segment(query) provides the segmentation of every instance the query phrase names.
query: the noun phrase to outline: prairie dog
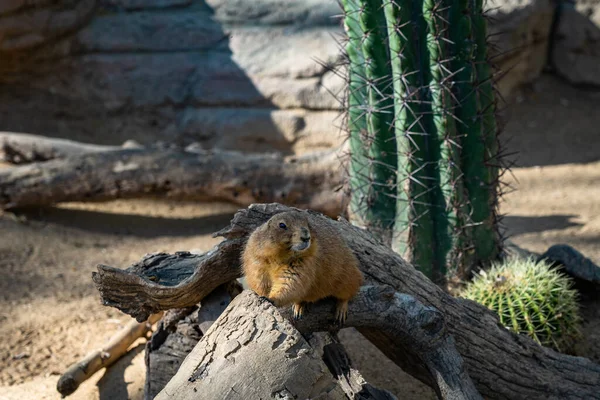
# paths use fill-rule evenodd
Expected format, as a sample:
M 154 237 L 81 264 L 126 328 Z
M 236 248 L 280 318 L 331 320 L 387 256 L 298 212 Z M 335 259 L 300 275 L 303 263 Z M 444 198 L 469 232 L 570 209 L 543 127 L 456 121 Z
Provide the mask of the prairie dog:
M 337 299 L 335 318 L 337 322 L 343 324 L 347 318 L 348 302 L 358 291 L 363 281 L 363 277 L 358 267 L 359 263 L 352 251 L 335 228 L 320 218 L 301 211 L 287 211 L 273 216 L 250 235 L 242 255 L 242 266 L 249 287 L 259 295 L 270 299 L 278 308 L 292 303 L 295 320 L 301 318 L 305 310 L 305 303 L 312 302 L 331 296 Z

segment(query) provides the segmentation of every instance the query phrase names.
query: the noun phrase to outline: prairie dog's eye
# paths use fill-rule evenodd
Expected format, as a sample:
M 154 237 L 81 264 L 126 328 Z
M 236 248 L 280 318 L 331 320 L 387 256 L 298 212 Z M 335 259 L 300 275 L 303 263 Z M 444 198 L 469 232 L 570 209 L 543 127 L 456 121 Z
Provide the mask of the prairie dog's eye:
M 285 223 L 281 222 L 280 221 L 279 226 L 281 229 L 287 229 L 287 227 Z

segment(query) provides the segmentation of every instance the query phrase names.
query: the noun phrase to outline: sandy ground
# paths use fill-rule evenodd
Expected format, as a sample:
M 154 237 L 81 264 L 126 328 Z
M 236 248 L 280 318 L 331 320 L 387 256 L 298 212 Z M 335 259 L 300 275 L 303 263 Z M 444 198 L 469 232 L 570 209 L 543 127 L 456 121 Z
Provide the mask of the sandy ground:
M 0 361 L 0 399 L 59 399 L 55 386 L 59 375 L 71 364 L 103 343 L 130 319 L 117 310 L 101 306 L 91 280 L 91 273 L 98 263 L 126 267 L 150 251 L 207 250 L 219 241 L 209 235 L 226 225 L 236 208 L 226 204 L 199 204 L 156 201 L 116 201 L 102 204 L 76 204 L 0 216 Z M 522 247 L 541 252 L 556 243 L 569 243 L 600 264 L 600 137 L 597 130 L 600 125 L 600 95 L 571 88 L 551 77 L 543 77 L 512 106 L 505 134 L 508 152 L 519 151 L 518 166 L 504 179 L 515 191 L 506 195 L 500 210 L 507 215 L 504 221 L 512 240 Z M 371 383 L 390 390 L 403 399 L 434 399 L 431 391 L 405 374 L 355 331 L 346 329 L 341 335 L 355 364 Z M 107 371 L 100 371 L 73 395 L 71 399 L 141 399 L 144 376 L 143 355 L 143 340 L 139 340 L 128 355 Z M 580 348 L 588 356 L 600 362 L 600 313 L 593 303 L 584 306 L 586 340 Z M 127 138 L 115 138 L 116 144 Z M 77 141 L 87 138 L 73 136 Z

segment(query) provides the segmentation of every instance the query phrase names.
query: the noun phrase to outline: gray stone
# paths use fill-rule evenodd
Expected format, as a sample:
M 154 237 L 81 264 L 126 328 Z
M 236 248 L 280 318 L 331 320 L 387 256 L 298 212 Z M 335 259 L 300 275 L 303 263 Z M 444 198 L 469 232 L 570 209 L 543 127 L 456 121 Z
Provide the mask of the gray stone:
M 333 129 L 335 120 L 340 113 L 333 111 L 323 111 L 319 112 L 302 110 L 277 110 L 261 108 L 188 108 L 181 116 L 175 131 L 184 137 L 183 143 L 198 139 L 206 148 L 236 149 L 242 148 L 248 151 L 257 152 L 269 149 L 283 152 L 325 149 L 340 144 L 341 138 Z
M 565 5 L 562 11 L 556 35 L 553 52 L 553 64 L 557 72 L 573 84 L 600 86 L 600 28 L 592 21 L 574 9 Z
M 150 9 L 160 9 L 165 8 L 186 6 L 192 4 L 192 0 L 99 0 L 101 5 L 107 7 L 113 7 L 122 8 L 127 10 Z
M 255 106 L 285 108 L 336 109 L 339 105 L 327 90 L 339 90 L 344 83 L 331 72 L 322 78 L 292 79 L 288 77 L 262 77 L 250 76 L 225 52 L 192 52 L 163 54 L 151 52 L 146 54 L 96 54 L 62 60 L 64 66 L 55 66 L 64 73 L 65 79 L 58 79 L 53 75 L 31 81 L 27 84 L 69 99 L 84 99 L 102 104 L 105 108 L 114 111 L 132 107 L 156 107 L 178 105 L 209 106 Z
M 293 80 L 282 78 L 253 78 L 253 82 L 258 91 L 275 106 L 282 108 L 330 109 L 339 109 L 340 105 L 339 100 L 332 96 L 331 92 L 336 93 L 341 93 L 344 83 L 342 79 L 331 72 L 324 74 L 323 78 L 312 78 Z
M 229 42 L 235 62 L 251 76 L 287 77 L 292 79 L 322 76 L 326 69 L 320 64 L 332 65 L 340 58 L 341 50 L 333 35 L 341 35 L 341 30 L 332 28 L 312 28 L 300 29 L 277 27 L 266 29 L 259 27 L 239 29 L 233 29 Z
M 552 262 L 556 262 L 562 265 L 565 271 L 570 275 L 576 279 L 591 283 L 597 287 L 595 288 L 600 288 L 600 267 L 588 258 L 574 248 L 566 244 L 557 244 L 552 246 L 543 254 L 539 258 Z
M 575 0 L 575 7 L 577 11 L 592 21 L 596 26 L 600 27 L 600 0 Z M 565 6 L 569 7 L 568 2 Z
M 17 10 L 21 9 L 27 5 L 28 1 L 26 0 L 3 0 L 0 4 L 0 15 L 16 12 Z M 50 0 L 48 0 L 49 3 Z
M 229 104 L 268 104 L 243 71 L 232 61 L 229 55 L 221 52 L 209 53 L 191 52 L 162 54 L 153 52 L 145 54 L 97 54 L 62 60 L 65 66 L 57 66 L 69 79 L 58 79 L 54 76 L 48 76 L 29 83 L 34 86 L 65 98 L 78 99 L 99 103 L 104 107 L 114 111 L 126 108 L 143 108 L 190 104 L 209 106 Z
M 219 23 L 213 20 L 208 13 L 201 11 L 191 11 L 183 13 L 167 13 L 147 12 L 121 13 L 102 15 L 95 18 L 74 37 L 77 52 L 160 52 L 167 51 L 171 52 L 216 49 L 222 44 L 227 48 L 227 38 L 229 34 L 225 32 Z
M 507 97 L 520 85 L 530 82 L 539 76 L 546 64 L 551 26 L 555 10 L 553 0 L 493 0 L 487 3 L 487 14 L 491 17 L 488 29 L 491 44 L 490 53 L 493 60 L 503 74 L 498 84 L 498 88 L 503 96 Z
M 247 25 L 308 25 L 312 26 L 335 25 L 340 25 L 340 19 L 335 17 L 341 15 L 341 8 L 336 0 L 206 0 L 207 4 L 214 10 L 215 18 L 224 24 Z
M 97 138 L 105 138 L 109 131 L 117 144 L 128 138 L 155 140 L 203 141 L 203 145 L 254 151 L 303 151 L 337 145 L 340 141 L 340 99 L 345 87 L 345 81 L 320 63 L 331 66 L 339 60 L 341 52 L 338 42 L 343 32 L 339 20 L 341 9 L 337 0 L 208 0 L 197 2 L 187 0 L 36 0 L 34 7 L 29 0 L 0 0 L 0 82 L 12 82 L 0 110 L 6 128 L 45 134 L 81 130 Z M 506 96 L 517 86 L 538 76 L 544 66 L 553 11 L 552 0 L 504 0 L 489 5 L 494 21 L 489 28 L 498 48 L 493 57 L 502 69 L 508 71 L 499 82 L 500 91 Z M 13 112 L 20 96 L 27 98 L 26 104 L 19 104 L 18 110 L 34 110 L 40 121 L 28 121 Z
M 71 33 L 87 22 L 94 10 L 96 4 L 95 0 L 83 0 L 75 2 L 66 0 L 49 2 L 41 1 L 36 8 L 20 10 L 31 2 L 11 2 L 0 6 L 0 52 L 23 51 L 47 44 L 64 35 Z M 3 11 L 8 12 L 13 11 L 9 14 L 1 15 Z

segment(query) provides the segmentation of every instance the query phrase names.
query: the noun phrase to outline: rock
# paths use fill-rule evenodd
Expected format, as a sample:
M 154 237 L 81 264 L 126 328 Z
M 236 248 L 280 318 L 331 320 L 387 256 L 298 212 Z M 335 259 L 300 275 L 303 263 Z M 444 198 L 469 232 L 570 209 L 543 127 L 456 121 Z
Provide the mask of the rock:
M 256 28 L 236 29 L 232 31 L 229 43 L 233 56 L 234 61 L 250 76 L 301 79 L 322 76 L 327 69 L 321 64 L 332 65 L 340 58 L 341 50 L 333 35 L 341 35 L 340 29 L 324 28 L 298 29 L 274 27 L 267 30 L 263 28 Z
M 225 32 L 220 23 L 214 21 L 206 11 L 194 10 L 183 13 L 161 13 L 146 11 L 131 13 L 120 13 L 101 15 L 96 17 L 74 37 L 74 51 L 81 53 L 141 52 L 182 52 L 200 50 L 217 49 L 223 43 L 227 48 L 227 38 L 229 34 Z
M 518 86 L 532 81 L 539 76 L 546 64 L 550 32 L 555 9 L 553 0 L 495 0 L 488 3 L 488 14 L 490 18 L 488 25 L 488 35 L 493 46 L 490 50 L 490 54 L 494 62 L 503 74 L 498 83 L 498 89 L 504 97 L 509 97 Z
M 238 25 L 293 25 L 326 26 L 340 25 L 341 8 L 336 0 L 206 0 L 206 2 L 214 12 L 215 18 L 222 23 Z
M 133 107 L 151 108 L 174 106 L 216 107 L 227 106 L 323 109 L 337 109 L 339 104 L 329 91 L 340 92 L 343 81 L 332 72 L 322 78 L 292 79 L 288 77 L 250 76 L 226 52 L 208 51 L 204 52 L 178 52 L 170 54 L 153 53 L 97 54 L 62 60 L 55 68 L 61 71 L 65 79 L 57 79 L 57 75 L 48 75 L 26 83 L 41 90 L 48 90 L 55 95 L 72 100 L 83 99 L 94 102 L 113 112 Z
M 600 27 L 569 5 L 564 3 L 555 37 L 552 61 L 557 73 L 566 78 L 569 82 L 579 85 L 589 85 L 600 86 Z
M 0 15 L 11 13 L 16 11 L 22 8 L 27 4 L 27 0 L 5 0 L 0 3 Z
M 110 7 L 121 8 L 127 10 L 152 9 L 159 9 L 175 7 L 187 6 L 191 4 L 193 0 L 100 0 L 100 4 L 105 7 Z
M 257 151 L 301 152 L 335 145 L 340 142 L 339 125 L 340 99 L 345 87 L 343 79 L 328 69 L 340 59 L 341 50 L 338 41 L 342 39 L 341 10 L 337 0 L 207 0 L 199 2 L 187 0 L 52 0 L 0 0 L 0 84 L 2 88 L 0 111 L 5 128 L 33 133 L 62 135 L 72 131 L 81 131 L 105 144 L 118 144 L 131 137 L 143 144 L 157 140 L 191 143 L 201 141 L 203 145 Z M 499 81 L 500 91 L 506 96 L 517 86 L 537 77 L 544 65 L 553 10 L 552 0 L 504 0 L 498 4 L 490 4 L 494 21 L 489 27 L 498 47 L 494 59 L 507 73 Z
M 291 110 L 275 110 L 263 108 L 189 108 L 181 115 L 176 131 L 185 138 L 184 143 L 194 139 L 201 142 L 205 148 L 217 147 L 223 149 L 232 149 L 241 148 L 251 152 L 265 151 L 269 149 L 286 153 L 291 151 L 298 152 L 330 148 L 341 143 L 341 136 L 333 129 L 335 121 L 340 112 L 332 111 L 308 111 L 299 109 Z
M 37 7 L 28 8 L 30 2 L 11 0 L 6 3 L 2 0 L 0 7 L 0 54 L 4 52 L 21 51 L 44 45 L 55 40 L 59 37 L 73 32 L 87 22 L 93 13 L 96 4 L 96 0 L 83 0 L 75 2 L 67 0 L 53 1 L 45 1 L 36 2 Z M 23 12 L 17 12 L 23 8 Z
M 307 79 L 291 80 L 283 78 L 254 78 L 253 82 L 262 95 L 270 101 L 273 105 L 283 108 L 330 109 L 339 109 L 341 103 L 330 93 L 340 93 L 344 84 L 343 80 L 333 73 L 327 73 L 321 78 L 311 78 Z
M 592 21 L 596 26 L 600 27 L 600 0 L 575 0 L 575 9 L 580 13 Z M 564 4 L 565 6 L 570 7 L 569 3 Z
M 550 247 L 545 253 L 540 256 L 540 259 L 545 259 L 549 261 L 559 263 L 570 276 L 596 285 L 596 288 L 600 288 L 600 267 L 591 260 L 569 245 L 563 244 L 557 244 Z

